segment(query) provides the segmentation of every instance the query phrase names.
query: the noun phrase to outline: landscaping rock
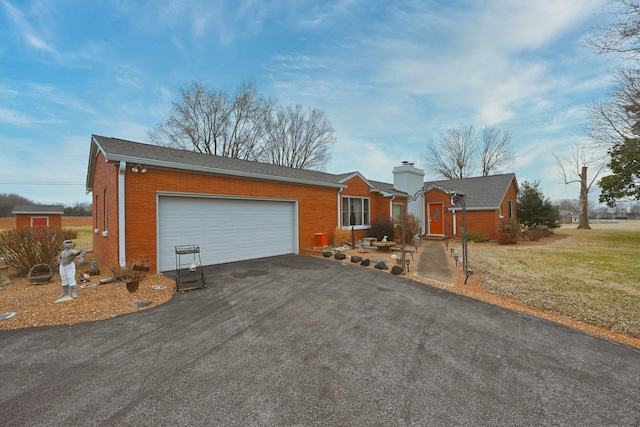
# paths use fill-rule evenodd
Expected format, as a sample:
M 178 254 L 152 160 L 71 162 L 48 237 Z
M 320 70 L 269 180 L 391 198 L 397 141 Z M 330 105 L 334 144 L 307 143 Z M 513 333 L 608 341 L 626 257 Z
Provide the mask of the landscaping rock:
M 401 267 L 397 265 L 391 268 L 391 273 L 397 275 L 399 275 L 404 272 L 403 271 L 402 267 Z
M 330 258 L 333 254 L 331 251 L 323 251 L 323 253 L 322 253 L 324 257 Z
M 132 305 L 139 308 L 148 306 L 152 304 L 152 302 L 148 300 L 141 300 L 134 302 Z
M 363 259 L 360 264 L 360 265 L 365 266 L 369 266 L 371 261 L 371 260 L 367 258 L 368 259 Z
M 346 259 L 346 254 L 342 253 L 336 253 L 334 256 L 335 259 L 338 260 L 342 260 Z
M 385 262 L 383 261 L 379 261 L 375 266 L 376 269 L 383 270 L 387 270 L 389 269 Z
M 362 257 L 358 256 L 354 256 L 356 255 L 352 256 L 351 257 L 351 262 L 354 263 L 360 263 L 362 261 Z
M 371 262 L 376 263 L 384 262 L 384 259 L 375 257 L 373 257 L 372 259 L 371 257 Z

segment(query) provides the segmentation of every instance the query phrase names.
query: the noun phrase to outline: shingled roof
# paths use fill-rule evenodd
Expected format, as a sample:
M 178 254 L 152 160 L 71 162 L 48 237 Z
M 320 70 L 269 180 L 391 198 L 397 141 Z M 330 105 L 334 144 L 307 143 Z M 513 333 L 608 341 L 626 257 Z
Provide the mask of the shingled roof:
M 13 208 L 12 214 L 64 214 L 64 206 L 56 204 L 56 205 L 25 204 L 16 204 Z
M 425 182 L 424 186 L 425 190 L 434 187 L 437 189 L 442 189 L 450 193 L 456 193 L 464 196 L 466 206 L 468 210 L 476 210 L 499 209 L 512 181 L 515 182 L 517 190 L 517 183 L 515 173 L 504 174 L 440 181 L 433 181 Z
M 254 161 L 243 160 L 178 149 L 164 147 L 97 135 L 92 135 L 92 139 L 86 186 L 86 191 L 93 191 L 93 174 L 98 153 L 102 152 L 108 162 L 126 162 L 130 164 L 140 164 L 149 167 L 153 167 L 228 176 L 268 180 L 337 188 L 347 188 L 341 181 L 347 174 L 338 175 L 317 171 L 293 168 Z M 393 188 L 392 184 L 384 184 L 385 188 L 389 187 Z M 400 195 L 405 193 L 394 191 Z

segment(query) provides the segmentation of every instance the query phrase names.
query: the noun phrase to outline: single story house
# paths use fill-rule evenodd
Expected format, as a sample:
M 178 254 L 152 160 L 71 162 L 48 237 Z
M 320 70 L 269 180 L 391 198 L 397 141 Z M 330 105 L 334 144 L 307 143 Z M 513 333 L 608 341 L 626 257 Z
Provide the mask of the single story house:
M 86 190 L 93 193 L 94 253 L 102 262 L 113 265 L 146 260 L 153 271 L 170 271 L 176 268 L 175 246 L 199 245 L 202 264 L 209 265 L 293 253 L 302 253 L 317 245 L 318 235 L 331 244 L 335 228 L 354 230 L 357 241 L 369 236 L 371 220 L 379 216 L 391 217 L 403 210 L 404 203 L 427 226 L 423 233 L 432 238 L 460 237 L 462 227 L 461 200 L 451 205 L 451 193 L 455 193 L 466 201 L 468 230 L 495 239 L 500 220 L 516 217 L 515 196 L 518 187 L 513 174 L 449 181 L 423 182 L 424 172 L 407 163 L 393 169 L 394 184 L 369 180 L 358 172 L 335 174 L 286 167 L 146 144 L 92 134 L 86 184 Z M 417 201 L 413 199 L 415 192 L 422 193 Z
M 15 216 L 16 220 L 16 229 L 25 228 L 45 227 L 60 228 L 62 227 L 62 216 L 64 213 L 64 205 L 30 205 L 15 205 L 12 212 Z
M 497 240 L 500 225 L 506 221 L 517 220 L 517 199 L 518 187 L 515 173 L 467 178 L 443 181 L 434 181 L 426 182 L 423 187 L 425 193 L 426 232 L 428 236 L 441 236 L 445 238 L 461 237 L 466 223 L 467 234 L 472 234 L 486 239 Z
M 462 238 L 465 219 L 467 228 L 467 233 L 496 241 L 500 226 L 504 221 L 517 220 L 517 199 L 518 187 L 516 177 L 513 173 L 449 180 L 424 182 L 424 172 L 407 161 L 393 170 L 395 188 L 407 192 L 410 196 L 407 210 L 418 218 L 423 226 L 423 235 L 428 238 L 437 239 Z
M 579 214 L 573 211 L 569 210 L 560 210 L 559 213 L 559 219 L 561 224 L 578 224 L 579 222 Z
M 229 158 L 92 135 L 86 185 L 86 190 L 93 193 L 94 253 L 104 263 L 114 265 L 146 260 L 154 271 L 167 271 L 176 269 L 175 245 L 199 245 L 202 264 L 209 265 L 276 255 L 302 252 L 316 244 L 316 234 L 324 234 L 331 243 L 336 226 L 355 230 L 357 239 L 367 238 L 370 220 L 380 215 L 391 216 L 395 204 L 402 204 L 408 195 L 395 189 L 393 185 L 368 180 L 358 172 L 339 175 Z

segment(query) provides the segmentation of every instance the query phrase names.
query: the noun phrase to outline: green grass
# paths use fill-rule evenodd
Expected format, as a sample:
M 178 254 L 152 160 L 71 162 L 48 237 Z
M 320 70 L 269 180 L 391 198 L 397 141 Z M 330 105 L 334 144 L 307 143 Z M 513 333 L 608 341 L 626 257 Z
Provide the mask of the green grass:
M 530 306 L 541 308 L 636 337 L 640 337 L 640 227 L 636 224 L 623 229 L 614 229 L 594 225 L 592 230 L 578 230 L 574 228 L 562 228 L 554 233 L 564 238 L 551 243 L 539 245 L 495 245 L 471 244 L 469 251 L 469 264 L 472 269 L 481 270 L 485 275 L 484 287 L 491 292 L 516 299 Z
M 93 245 L 93 230 L 91 226 L 67 226 L 63 228 L 67 229 L 77 231 L 77 237 L 78 238 L 74 239 L 75 247 L 79 249 L 91 250 Z

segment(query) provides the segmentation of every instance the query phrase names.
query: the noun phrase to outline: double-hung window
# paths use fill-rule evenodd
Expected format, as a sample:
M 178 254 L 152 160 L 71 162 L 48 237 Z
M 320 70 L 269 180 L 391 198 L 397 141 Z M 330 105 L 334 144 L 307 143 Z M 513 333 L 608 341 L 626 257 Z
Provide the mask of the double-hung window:
M 357 226 L 355 227 L 364 227 L 370 225 L 369 212 L 369 198 L 351 197 L 342 197 L 342 225 L 345 227 Z

